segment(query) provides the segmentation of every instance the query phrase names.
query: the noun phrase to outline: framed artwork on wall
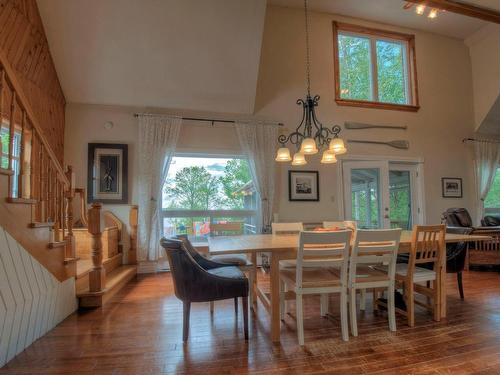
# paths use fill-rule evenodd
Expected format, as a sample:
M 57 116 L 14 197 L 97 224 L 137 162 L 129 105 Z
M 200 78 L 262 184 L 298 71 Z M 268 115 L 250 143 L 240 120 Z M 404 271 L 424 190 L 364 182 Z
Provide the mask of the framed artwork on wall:
M 319 175 L 318 171 L 292 171 L 290 170 L 288 175 L 289 179 L 289 201 L 319 201 Z
M 128 144 L 123 144 L 88 143 L 88 164 L 87 199 L 88 203 L 97 202 L 109 204 L 128 204 Z
M 463 196 L 462 185 L 462 178 L 457 178 L 443 177 L 442 180 L 442 197 L 445 198 L 462 198 Z

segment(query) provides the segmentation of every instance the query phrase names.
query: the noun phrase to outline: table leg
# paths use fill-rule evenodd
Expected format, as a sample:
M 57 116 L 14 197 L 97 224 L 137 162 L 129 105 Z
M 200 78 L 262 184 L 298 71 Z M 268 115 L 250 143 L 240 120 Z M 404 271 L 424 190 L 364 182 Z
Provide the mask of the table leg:
M 272 342 L 280 342 L 280 315 L 279 280 L 279 255 L 271 253 L 270 255 L 271 259 L 270 278 L 270 287 L 271 293 L 270 297 L 271 309 L 271 338 Z
M 253 298 L 252 297 L 253 305 L 252 307 L 255 311 L 257 307 L 257 254 L 253 251 L 251 254 L 251 261 L 253 265 L 253 269 L 252 271 L 254 276 L 252 282 L 253 284 L 251 289 Z

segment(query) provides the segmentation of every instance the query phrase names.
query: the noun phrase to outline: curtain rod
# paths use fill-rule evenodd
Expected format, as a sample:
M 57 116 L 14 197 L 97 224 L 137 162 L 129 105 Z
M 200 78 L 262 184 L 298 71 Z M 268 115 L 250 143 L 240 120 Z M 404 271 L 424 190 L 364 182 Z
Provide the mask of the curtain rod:
M 469 138 L 465 138 L 461 141 L 464 143 L 469 142 L 481 142 L 496 143 L 500 143 L 500 140 L 488 139 L 483 139 Z
M 193 121 L 208 122 L 212 123 L 212 127 L 216 123 L 229 123 L 233 124 L 240 121 L 233 120 L 221 119 L 216 119 L 196 117 L 188 117 L 171 115 L 163 114 L 141 113 L 134 113 L 134 117 L 145 116 L 159 116 L 176 117 L 185 120 Z M 266 121 L 262 121 L 265 125 L 284 126 L 283 123 L 270 122 Z M 241 124 L 242 123 L 250 122 L 247 120 L 241 120 Z

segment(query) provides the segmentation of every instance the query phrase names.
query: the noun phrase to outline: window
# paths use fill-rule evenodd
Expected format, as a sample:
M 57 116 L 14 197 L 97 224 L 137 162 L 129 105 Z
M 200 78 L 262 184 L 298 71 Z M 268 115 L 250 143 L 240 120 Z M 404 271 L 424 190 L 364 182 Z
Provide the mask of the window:
M 20 171 L 20 162 L 21 146 L 20 148 L 21 140 L 21 132 L 15 128 L 14 134 L 13 151 L 12 160 L 12 164 L 14 173 L 14 177 L 12 180 L 12 192 L 14 197 L 18 197 L 18 178 Z M 1 148 L 1 162 L 0 167 L 3 169 L 9 169 L 9 141 L 10 137 L 9 130 L 10 132 L 8 123 L 3 123 L 0 128 Z
M 490 190 L 484 202 L 485 212 L 496 212 L 500 211 L 500 167 L 499 165 Z
M 336 88 L 336 104 L 353 106 L 414 111 L 419 109 L 418 102 L 414 44 L 414 36 L 410 35 L 390 32 L 334 22 L 334 59 Z
M 231 234 L 256 233 L 257 194 L 252 182 L 248 161 L 244 158 L 232 157 L 218 157 L 207 155 L 178 155 L 173 158 L 163 190 L 162 206 L 164 234 L 170 236 L 181 234 L 187 234 L 193 241 L 202 242 L 216 229 L 223 232 L 227 230 Z M 215 224 L 229 224 L 227 226 Z

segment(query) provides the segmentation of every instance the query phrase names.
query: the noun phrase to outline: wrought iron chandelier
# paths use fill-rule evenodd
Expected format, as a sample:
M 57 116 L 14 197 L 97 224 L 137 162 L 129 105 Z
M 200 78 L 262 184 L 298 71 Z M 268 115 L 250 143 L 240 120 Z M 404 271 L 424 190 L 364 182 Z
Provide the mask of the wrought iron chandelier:
M 323 152 L 321 163 L 328 164 L 337 162 L 336 155 L 342 154 L 347 152 L 343 140 L 338 136 L 341 131 L 341 126 L 335 125 L 330 128 L 322 125 L 317 118 L 315 112 L 315 107 L 317 107 L 320 97 L 319 95 L 311 96 L 310 89 L 310 58 L 309 35 L 308 13 L 307 0 L 304 0 L 305 21 L 306 43 L 306 71 L 307 95 L 305 99 L 298 99 L 296 103 L 302 106 L 303 112 L 301 121 L 295 131 L 287 135 L 282 134 L 277 138 L 281 146 L 277 151 L 276 162 L 287 162 L 292 161 L 292 165 L 296 166 L 307 164 L 305 155 L 312 155 L 318 153 L 320 148 L 329 147 Z M 287 143 L 295 145 L 297 150 L 292 159 Z

